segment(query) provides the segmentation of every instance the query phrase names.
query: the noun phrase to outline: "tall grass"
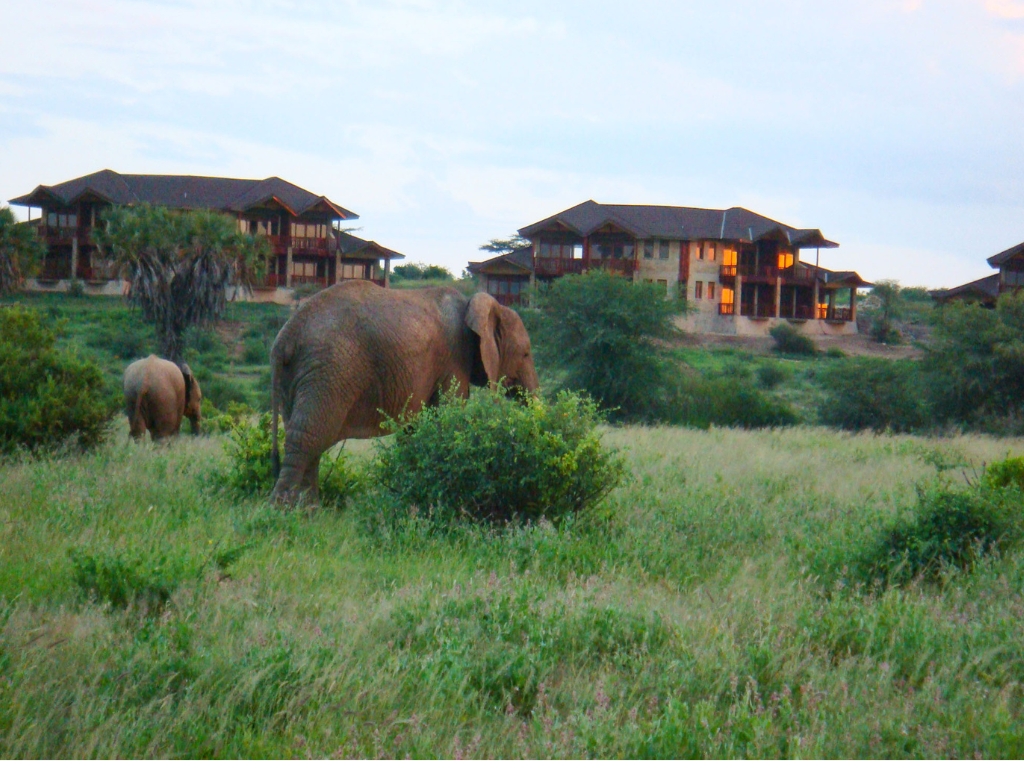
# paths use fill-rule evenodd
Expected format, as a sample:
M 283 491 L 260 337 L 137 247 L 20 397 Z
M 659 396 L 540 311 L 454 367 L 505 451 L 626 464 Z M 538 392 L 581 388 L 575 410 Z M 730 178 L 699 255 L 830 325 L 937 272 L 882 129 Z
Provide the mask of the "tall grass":
M 881 591 L 860 589 L 843 570 L 852 555 L 912 508 L 920 485 L 943 477 L 955 486 L 984 463 L 1024 452 L 1024 441 L 974 437 L 939 439 L 840 434 L 822 429 L 759 430 L 608 429 L 604 442 L 629 450 L 633 481 L 611 495 L 600 519 L 560 531 L 546 524 L 502 533 L 475 528 L 437 539 L 411 525 L 403 534 L 384 539 L 364 523 L 375 512 L 353 501 L 346 509 L 286 512 L 222 495 L 209 479 L 225 463 L 222 438 L 180 439 L 167 448 L 130 444 L 122 434 L 95 453 L 0 464 L 0 756 L 7 758 L 222 757 L 1020 757 L 1024 752 L 1020 681 L 1024 668 L 1024 556 L 1012 550 L 984 558 L 971 571 Z M 145 581 L 157 566 L 173 586 L 168 602 L 140 600 L 127 608 L 110 607 L 77 576 L 72 552 L 119 564 Z M 348 443 L 358 465 L 372 449 L 368 443 Z

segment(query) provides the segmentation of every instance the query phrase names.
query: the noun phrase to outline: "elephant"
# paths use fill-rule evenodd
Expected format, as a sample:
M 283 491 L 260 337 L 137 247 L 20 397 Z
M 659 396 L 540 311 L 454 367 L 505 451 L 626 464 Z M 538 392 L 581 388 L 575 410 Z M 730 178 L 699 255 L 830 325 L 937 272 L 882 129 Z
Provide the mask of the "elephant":
M 124 390 L 126 413 L 129 420 L 131 437 L 138 441 L 147 429 L 154 441 L 177 435 L 184 416 L 190 420 L 194 434 L 200 434 L 202 393 L 200 387 L 187 364 L 179 365 L 154 355 L 129 364 L 124 375 Z
M 483 292 L 468 297 L 451 287 L 395 290 L 362 279 L 343 282 L 317 293 L 300 306 L 277 335 L 271 351 L 272 385 L 272 469 L 276 482 L 271 499 L 276 503 L 293 504 L 303 495 L 309 503 L 318 500 L 318 472 L 321 453 L 342 440 L 370 438 L 386 434 L 382 413 L 392 418 L 416 413 L 426 404 L 437 404 L 441 392 L 453 385 L 459 397 L 468 397 L 470 385 L 487 386 L 503 380 L 510 393 L 533 392 L 539 387 L 528 334 L 519 314 Z M 283 415 L 285 433 L 284 458 L 281 462 L 278 447 L 278 407 Z

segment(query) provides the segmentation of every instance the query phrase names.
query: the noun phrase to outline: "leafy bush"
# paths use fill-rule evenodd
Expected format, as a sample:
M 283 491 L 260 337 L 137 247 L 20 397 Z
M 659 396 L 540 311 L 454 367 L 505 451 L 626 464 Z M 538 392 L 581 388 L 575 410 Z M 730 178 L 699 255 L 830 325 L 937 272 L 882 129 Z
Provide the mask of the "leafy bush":
M 813 340 L 799 332 L 790 323 L 782 323 L 770 329 L 769 333 L 775 341 L 775 351 L 784 354 L 807 355 L 814 355 L 817 351 Z
M 819 407 L 819 420 L 824 424 L 850 430 L 863 430 L 907 432 L 927 426 L 930 420 L 920 383 L 920 377 L 916 365 L 908 361 L 892 361 L 881 359 L 861 358 L 838 362 L 821 376 L 825 395 Z
M 146 555 L 127 555 L 109 552 L 90 553 L 80 549 L 72 549 L 69 553 L 73 581 L 85 595 L 116 608 L 138 605 L 147 610 L 155 610 L 168 601 L 183 579 L 196 577 L 202 569 L 201 565 L 184 558 L 176 558 L 164 553 Z
M 839 347 L 831 347 L 824 353 L 827 357 L 835 359 L 843 359 L 847 358 L 847 354 Z
M 1013 486 L 1020 490 L 1024 491 L 1024 456 L 1019 456 L 990 464 L 986 469 L 982 480 L 988 487 L 997 488 L 1007 488 Z
M 225 447 L 230 463 L 229 469 L 224 473 L 217 473 L 214 479 L 236 498 L 255 498 L 269 496 L 275 482 L 271 469 L 270 457 L 272 448 L 271 417 L 270 413 L 263 413 L 255 423 L 250 419 L 239 420 L 232 429 L 230 438 Z M 365 486 L 362 474 L 350 467 L 346 454 L 341 450 L 336 457 L 332 459 L 327 452 L 321 458 L 319 473 L 320 487 L 320 498 L 323 503 L 339 506 Z
M 239 425 L 252 419 L 256 414 L 254 410 L 245 403 L 233 402 L 229 404 L 226 412 L 222 412 L 211 403 L 203 403 L 203 430 L 207 433 L 229 433 Z
M 561 388 L 584 391 L 609 410 L 611 420 L 652 420 L 665 397 L 664 389 L 670 378 L 663 350 L 653 343 L 655 339 L 672 337 L 676 331 L 671 319 L 683 310 L 681 304 L 665 300 L 664 289 L 652 284 L 632 283 L 598 269 L 584 275 L 565 276 L 537 294 L 541 313 L 530 328 L 539 362 L 550 370 L 557 371 Z
M 242 362 L 252 365 L 268 363 L 269 357 L 266 345 L 261 339 L 255 338 L 247 338 L 244 343 L 242 355 Z
M 868 547 L 859 565 L 868 580 L 894 584 L 906 583 L 920 576 L 935 577 L 948 566 L 968 570 L 979 556 L 989 553 L 999 544 L 1016 540 L 1020 534 L 1020 495 L 1011 500 L 1001 494 L 982 492 L 975 488 L 959 490 L 940 488 L 920 492 L 913 518 L 900 521 L 884 531 L 877 542 Z
M 82 281 L 76 278 L 74 278 L 69 282 L 67 290 L 67 296 L 71 298 L 82 298 L 85 294 L 84 285 Z
M 227 411 L 235 404 L 242 404 L 249 406 L 250 395 L 246 388 L 236 380 L 210 372 L 205 366 L 196 366 L 192 369 L 202 390 L 204 410 L 209 402 L 221 411 Z
M 794 425 L 800 420 L 788 405 L 776 397 L 764 394 L 744 378 L 726 375 L 710 376 L 697 374 L 681 376 L 674 384 L 661 413 L 665 422 L 690 426 L 705 429 L 712 425 L 753 429 Z
M 55 447 L 74 435 L 81 448 L 93 447 L 103 439 L 105 425 L 119 407 L 116 394 L 106 387 L 101 370 L 93 362 L 80 358 L 74 353 L 56 349 L 56 334 L 36 312 L 15 305 L 0 308 L 0 453 L 9 452 L 20 446 L 33 450 Z
M 598 407 L 590 398 L 562 391 L 552 404 L 537 400 L 521 403 L 499 392 L 475 391 L 467 402 L 448 392 L 439 405 L 390 425 L 396 433 L 394 443 L 382 445 L 372 470 L 373 484 L 380 491 L 385 515 L 400 522 L 415 508 L 423 516 L 445 525 L 464 517 L 479 521 L 535 521 L 545 518 L 556 524 L 567 517 L 590 510 L 625 479 L 625 461 L 602 447 L 597 431 Z
M 758 367 L 757 372 L 757 377 L 759 385 L 766 389 L 772 389 L 784 381 L 788 378 L 788 373 L 785 369 L 771 361 L 767 361 Z
M 872 290 L 871 295 L 878 298 L 879 309 L 872 322 L 871 329 L 871 336 L 877 342 L 887 344 L 899 344 L 902 340 L 902 336 L 895 326 L 895 321 L 901 317 L 903 306 L 903 295 L 898 282 L 890 280 L 882 280 L 877 283 Z

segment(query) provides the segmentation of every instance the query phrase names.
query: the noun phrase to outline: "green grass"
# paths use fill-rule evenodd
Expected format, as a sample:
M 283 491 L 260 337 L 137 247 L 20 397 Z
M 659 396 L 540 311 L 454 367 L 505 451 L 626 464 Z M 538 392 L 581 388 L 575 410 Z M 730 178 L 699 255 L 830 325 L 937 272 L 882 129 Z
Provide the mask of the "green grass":
M 961 483 L 964 468 L 1024 453 L 1024 441 L 970 436 L 934 439 L 844 434 L 809 428 L 762 431 L 627 428 L 606 430 L 605 443 L 627 450 L 634 479 L 609 497 L 599 517 L 558 531 L 546 525 L 501 534 L 471 529 L 430 537 L 413 525 L 401 535 L 381 537 L 358 500 L 344 509 L 282 512 L 261 502 L 232 502 L 209 479 L 225 462 L 222 438 L 181 438 L 165 449 L 130 443 L 120 422 L 108 444 L 93 454 L 7 461 L 0 473 L 0 758 L 565 757 L 1021 757 L 1024 753 L 1021 677 L 1024 669 L 1024 553 L 1012 551 L 983 559 L 972 571 L 878 592 L 847 583 L 843 564 L 914 506 L 918 484 Z M 105 608 L 96 598 L 119 584 L 142 595 L 134 609 Z M 372 443 L 350 441 L 356 464 L 370 457 Z

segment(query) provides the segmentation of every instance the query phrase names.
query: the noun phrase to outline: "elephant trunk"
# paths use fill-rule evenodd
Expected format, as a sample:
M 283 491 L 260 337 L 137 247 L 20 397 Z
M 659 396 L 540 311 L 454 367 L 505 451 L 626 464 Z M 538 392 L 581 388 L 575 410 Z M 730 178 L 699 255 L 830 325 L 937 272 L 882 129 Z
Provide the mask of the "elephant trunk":
M 271 385 L 272 417 L 271 431 L 272 435 L 271 468 L 272 477 L 276 483 L 280 473 L 280 459 L 278 443 L 278 408 L 279 404 L 278 399 L 277 385 L 278 374 L 275 369 Z

